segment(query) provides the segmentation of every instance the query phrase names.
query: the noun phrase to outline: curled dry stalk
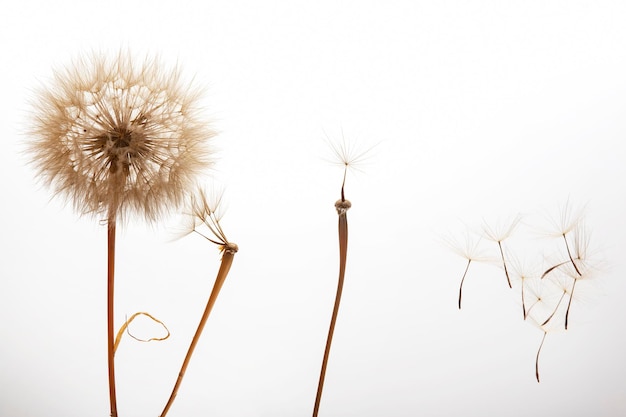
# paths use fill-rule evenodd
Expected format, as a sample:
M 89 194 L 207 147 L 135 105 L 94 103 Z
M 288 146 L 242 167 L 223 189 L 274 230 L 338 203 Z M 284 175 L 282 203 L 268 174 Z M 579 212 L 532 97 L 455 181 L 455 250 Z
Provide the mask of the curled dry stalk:
M 219 201 L 214 205 L 215 209 L 208 203 L 204 192 L 199 190 L 199 196 L 192 199 L 192 214 L 196 220 L 200 220 L 207 227 L 214 238 L 211 238 L 198 231 L 195 224 L 192 231 L 200 235 L 210 242 L 217 245 L 222 255 L 220 267 L 218 271 L 214 285 L 199 323 L 183 362 L 176 381 L 170 396 L 160 416 L 165 417 L 172 405 L 175 399 L 194 351 L 210 314 L 229 272 L 238 249 L 236 244 L 229 242 L 219 223 L 220 218 L 215 211 L 219 205 Z

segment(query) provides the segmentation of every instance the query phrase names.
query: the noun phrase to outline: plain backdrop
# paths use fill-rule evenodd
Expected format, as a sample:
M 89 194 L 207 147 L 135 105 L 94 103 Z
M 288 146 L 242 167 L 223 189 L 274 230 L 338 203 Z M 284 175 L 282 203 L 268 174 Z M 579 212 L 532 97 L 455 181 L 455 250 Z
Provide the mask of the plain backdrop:
M 224 190 L 223 229 L 240 248 L 169 416 L 310 416 L 338 277 L 337 218 L 333 205 L 339 197 L 342 175 L 328 144 L 345 141 L 356 149 L 371 149 L 365 161 L 347 174 L 346 197 L 352 201 L 347 274 L 319 416 L 617 416 L 626 415 L 625 261 L 626 79 L 626 3 L 619 1 L 133 1 L 17 1 L 0 5 L 0 123 L 3 129 L 0 157 L 2 197 L 0 281 L 0 416 L 105 416 L 109 413 L 106 359 L 106 228 L 95 219 L 81 218 L 40 183 L 22 150 L 34 115 L 29 105 L 37 88 L 50 82 L 54 70 L 93 50 L 114 53 L 121 48 L 143 56 L 156 54 L 207 89 L 202 103 L 219 134 L 212 142 L 216 159 L 206 187 Z M 172 334 L 168 341 L 145 343 L 124 338 L 116 356 L 119 416 L 157 416 L 164 406 L 220 266 L 217 247 L 195 235 L 171 241 L 180 220 L 174 216 L 152 226 L 132 220 L 117 235 L 116 328 L 135 311 L 146 311 L 165 322 Z M 534 362 L 542 331 L 522 319 L 518 284 L 510 290 L 497 263 L 470 267 L 461 312 L 457 307 L 458 286 L 466 261 L 443 243 L 446 238 L 463 241 L 466 232 L 522 215 L 522 224 L 506 243 L 507 252 L 541 266 L 554 242 L 536 233 L 550 216 L 558 217 L 564 206 L 582 208 L 600 270 L 573 300 L 569 330 L 548 334 L 541 358 L 542 383 L 535 381 Z M 137 336 L 160 336 L 161 328 L 139 318 L 132 326 Z M 487 252 L 497 247 L 485 241 Z

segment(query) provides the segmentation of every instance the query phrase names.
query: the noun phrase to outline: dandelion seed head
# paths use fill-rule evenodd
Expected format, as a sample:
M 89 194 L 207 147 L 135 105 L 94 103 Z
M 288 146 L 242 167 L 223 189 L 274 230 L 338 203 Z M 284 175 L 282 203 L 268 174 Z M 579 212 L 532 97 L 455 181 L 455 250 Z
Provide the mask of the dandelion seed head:
M 133 211 L 153 222 L 162 213 L 180 205 L 197 175 L 211 164 L 205 142 L 216 134 L 198 114 L 199 92 L 190 86 L 184 86 L 177 70 L 166 71 L 158 60 L 154 59 L 136 63 L 128 52 L 121 52 L 112 58 L 98 53 L 78 60 L 70 67 L 55 72 L 52 86 L 40 91 L 33 105 L 35 113 L 29 132 L 32 139 L 27 149 L 43 180 L 58 194 L 73 202 L 74 208 L 79 214 L 100 215 L 106 212 L 110 218 L 124 218 Z

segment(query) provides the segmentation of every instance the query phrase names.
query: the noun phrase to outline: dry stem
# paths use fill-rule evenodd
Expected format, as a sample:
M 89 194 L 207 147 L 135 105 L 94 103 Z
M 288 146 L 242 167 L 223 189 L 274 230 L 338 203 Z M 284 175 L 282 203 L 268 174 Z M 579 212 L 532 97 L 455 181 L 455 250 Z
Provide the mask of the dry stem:
M 114 284 L 115 252 L 116 224 L 114 215 L 109 215 L 107 227 L 108 252 L 107 261 L 107 343 L 108 365 L 109 394 L 110 398 L 110 413 L 111 417 L 117 417 L 117 410 L 115 380 L 114 353 L 114 340 L 115 336 L 114 325 Z
M 192 355 L 197 344 L 212 309 L 233 262 L 234 256 L 237 251 L 237 245 L 228 243 L 225 248 L 223 254 L 220 267 L 211 293 L 197 329 L 189 347 L 170 397 L 160 416 L 165 417 L 171 406 L 176 396 L 179 389 Z

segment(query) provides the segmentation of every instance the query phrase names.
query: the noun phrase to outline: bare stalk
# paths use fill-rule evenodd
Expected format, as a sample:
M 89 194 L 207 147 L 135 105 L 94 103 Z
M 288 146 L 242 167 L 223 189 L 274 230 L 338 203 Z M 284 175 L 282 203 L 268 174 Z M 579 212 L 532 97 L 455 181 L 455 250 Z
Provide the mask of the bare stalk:
M 115 379 L 114 352 L 114 340 L 115 336 L 114 323 L 114 286 L 115 254 L 116 224 L 114 215 L 109 215 L 107 226 L 107 241 L 108 246 L 107 263 L 107 344 L 108 366 L 109 395 L 110 399 L 110 417 L 117 417 L 117 409 Z
M 168 401 L 159 417 L 165 417 L 174 401 L 181 384 L 192 355 L 201 335 L 208 318 L 230 269 L 235 255 L 238 249 L 237 245 L 228 242 L 224 248 L 220 266 L 213 288 L 198 327 L 192 340 L 180 370 L 174 387 Z
M 336 202 L 335 206 L 339 215 L 338 227 L 339 239 L 339 251 L 340 259 L 338 283 L 335 301 L 322 363 L 315 403 L 313 413 L 313 417 L 317 417 L 319 409 L 323 388 L 328 360 L 341 298 L 345 274 L 347 251 L 348 237 L 347 210 L 351 207 L 351 203 L 343 198 L 343 185 L 342 187 L 342 199 Z

